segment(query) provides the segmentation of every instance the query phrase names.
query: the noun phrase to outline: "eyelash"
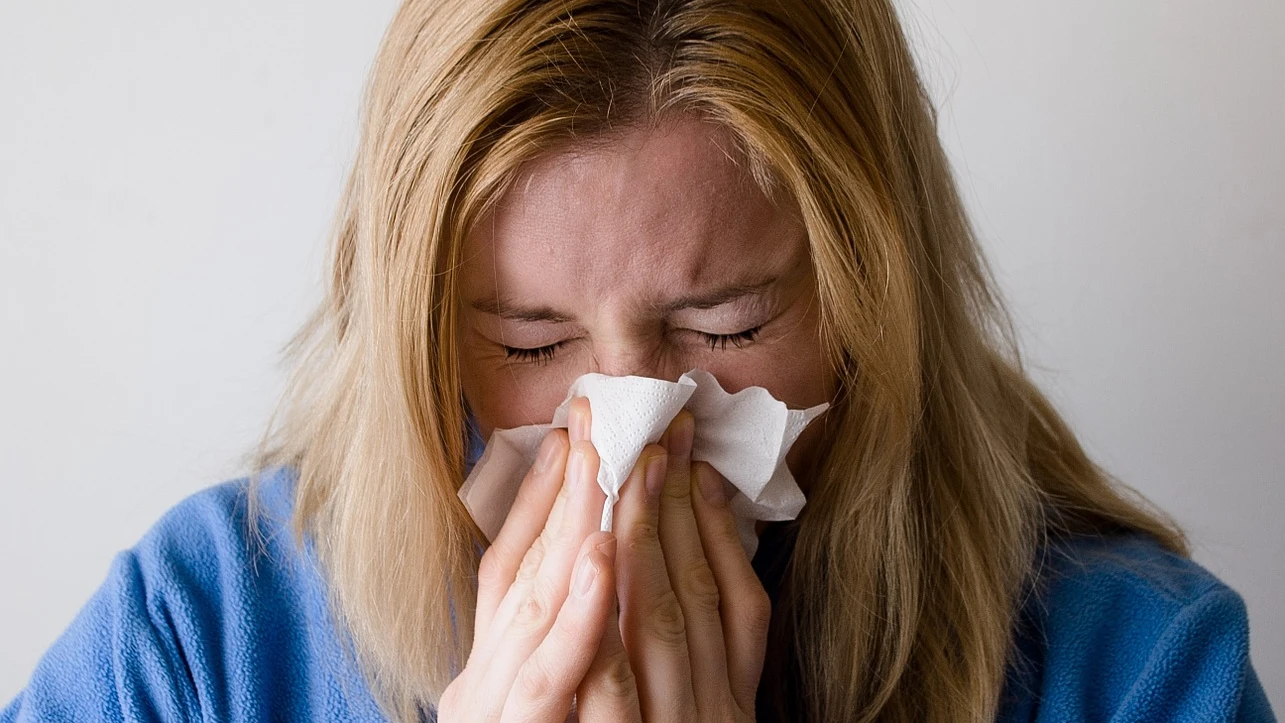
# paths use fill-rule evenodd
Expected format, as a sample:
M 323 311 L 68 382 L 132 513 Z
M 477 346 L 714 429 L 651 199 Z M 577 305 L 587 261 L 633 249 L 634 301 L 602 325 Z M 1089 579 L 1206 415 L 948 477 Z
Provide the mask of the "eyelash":
M 522 348 L 502 346 L 507 360 L 523 363 L 544 364 L 552 361 L 557 350 L 566 344 L 566 342 L 558 342 L 553 344 L 535 348 Z M 701 336 L 703 341 L 712 350 L 725 351 L 729 345 L 738 349 L 755 341 L 762 327 L 757 326 L 741 332 L 730 334 L 710 334 L 702 332 L 696 332 Z
M 555 352 L 566 342 L 556 342 L 558 343 L 536 348 L 519 348 L 502 346 L 507 360 L 523 363 L 545 364 L 553 360 Z
M 730 334 L 712 334 L 700 333 L 704 340 L 709 346 L 711 350 L 726 350 L 729 344 L 738 349 L 749 343 L 755 341 L 762 326 L 757 326 L 741 332 Z

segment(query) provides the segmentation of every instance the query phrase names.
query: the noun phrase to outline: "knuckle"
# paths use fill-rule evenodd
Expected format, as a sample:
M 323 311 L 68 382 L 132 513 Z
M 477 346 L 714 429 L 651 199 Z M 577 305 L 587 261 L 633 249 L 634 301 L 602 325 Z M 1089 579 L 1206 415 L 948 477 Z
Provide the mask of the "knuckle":
M 525 701 L 535 703 L 543 702 L 559 693 L 559 676 L 549 668 L 547 661 L 542 656 L 533 656 L 523 665 L 521 674 L 516 682 L 519 694 Z
M 520 603 L 513 620 L 513 625 L 520 631 L 530 632 L 539 630 L 545 627 L 552 613 L 547 597 L 534 586 Z
M 689 499 L 691 490 L 690 477 L 690 468 L 681 460 L 670 457 L 665 450 L 666 466 L 664 477 L 664 482 L 661 492 L 661 504 L 681 502 Z
M 624 535 L 624 542 L 626 547 L 632 550 L 646 549 L 659 545 L 658 528 L 656 522 L 649 519 L 634 521 Z
M 686 470 L 671 471 L 666 477 L 666 481 L 662 493 L 663 500 L 673 503 L 689 503 L 691 494 L 691 480 Z
M 764 589 L 757 585 L 747 585 L 748 590 L 742 595 L 743 600 L 737 607 L 736 617 L 740 625 L 748 632 L 757 637 L 766 637 L 770 625 L 772 614 L 771 600 Z
M 703 560 L 697 560 L 688 566 L 681 578 L 684 590 L 684 598 L 699 612 L 709 614 L 716 614 L 719 609 L 721 596 L 716 580 L 708 564 Z
M 483 555 L 479 562 L 478 575 L 478 581 L 479 589 L 490 590 L 497 590 L 505 584 L 505 564 L 500 553 L 493 544 Z
M 594 684 L 598 692 L 615 699 L 628 699 L 637 696 L 637 683 L 624 648 L 621 648 L 602 661 L 596 673 Z
M 453 680 L 444 691 L 438 705 L 438 715 L 440 720 L 457 720 L 463 716 L 472 714 L 471 709 L 477 707 L 472 704 L 477 694 L 477 678 L 476 671 L 471 675 L 468 666 Z
M 677 597 L 672 590 L 668 590 L 655 599 L 647 622 L 656 640 L 667 647 L 678 648 L 685 645 L 686 639 L 685 619 Z
M 444 691 L 439 701 L 438 708 L 439 715 L 450 714 L 456 710 L 458 706 L 458 700 L 460 695 L 459 690 L 462 683 L 462 676 L 456 678 Z
M 534 579 L 539 570 L 545 554 L 545 545 L 543 537 L 538 537 L 524 556 L 516 576 L 516 581 L 526 583 Z

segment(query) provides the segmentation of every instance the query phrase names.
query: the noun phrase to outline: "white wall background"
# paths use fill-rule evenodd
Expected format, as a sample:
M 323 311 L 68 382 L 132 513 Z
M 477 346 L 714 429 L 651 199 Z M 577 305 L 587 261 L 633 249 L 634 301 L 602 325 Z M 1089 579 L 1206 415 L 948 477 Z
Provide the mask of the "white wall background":
M 38 658 L 103 579 L 113 553 L 132 544 L 165 509 L 195 490 L 238 473 L 281 387 L 276 353 L 319 294 L 325 236 L 353 144 L 361 83 L 395 2 L 228 1 L 214 5 L 131 0 L 106 5 L 77 0 L 0 4 L 0 581 L 0 706 L 19 691 Z M 1034 370 L 1101 461 L 1181 519 L 1196 542 L 1197 558 L 1243 594 L 1251 610 L 1254 662 L 1278 712 L 1285 712 L 1285 626 L 1273 603 L 1285 598 L 1285 291 L 1285 83 L 1285 6 L 1275 0 L 1080 0 L 1068 4 L 1021 0 L 907 0 L 903 5 L 942 111 L 942 129 L 978 227 L 1014 308 Z

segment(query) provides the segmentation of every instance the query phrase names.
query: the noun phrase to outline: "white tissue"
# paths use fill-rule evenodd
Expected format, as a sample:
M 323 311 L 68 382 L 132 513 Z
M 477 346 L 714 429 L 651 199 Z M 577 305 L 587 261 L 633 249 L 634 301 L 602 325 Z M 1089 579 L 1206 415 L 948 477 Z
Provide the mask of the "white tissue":
M 507 516 L 523 478 L 533 463 L 541 441 L 550 429 L 567 426 L 570 401 L 576 396 L 588 397 L 591 409 L 590 439 L 601 458 L 597 482 L 607 496 L 600 528 L 611 531 L 615 502 L 645 445 L 657 442 L 678 411 L 687 406 L 696 420 L 691 459 L 710 463 L 733 487 L 730 503 L 748 556 L 757 548 L 754 521 L 795 519 L 806 501 L 785 463 L 786 454 L 806 426 L 829 406 L 825 403 L 803 410 L 791 410 L 762 387 L 750 387 L 733 394 L 725 392 L 711 373 L 693 369 L 674 382 L 637 376 L 611 377 L 594 373 L 584 375 L 573 382 L 563 403 L 556 410 L 551 424 L 494 431 L 482 455 L 458 494 L 486 537 L 494 540 Z

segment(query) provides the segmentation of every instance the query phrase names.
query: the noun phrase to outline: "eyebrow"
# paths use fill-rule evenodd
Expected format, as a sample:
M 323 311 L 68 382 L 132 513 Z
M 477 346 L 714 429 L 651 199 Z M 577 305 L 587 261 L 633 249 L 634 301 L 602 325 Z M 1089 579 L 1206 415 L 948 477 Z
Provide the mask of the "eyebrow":
M 747 296 L 760 295 L 778 282 L 778 276 L 763 281 L 747 284 L 739 284 L 701 294 L 683 297 L 657 306 L 657 310 L 664 314 L 682 310 L 705 310 L 715 308 Z M 503 319 L 524 322 L 569 323 L 574 319 L 547 306 L 525 307 L 499 297 L 474 301 L 470 304 L 476 311 L 497 316 Z
M 494 315 L 507 320 L 530 322 L 565 323 L 572 321 L 571 317 L 562 314 L 546 306 L 525 308 L 497 297 L 493 299 L 484 299 L 472 302 L 471 306 L 476 310 L 483 313 Z
M 685 297 L 660 305 L 659 309 L 667 313 L 687 309 L 702 310 L 715 308 L 744 297 L 762 294 L 778 282 L 778 277 L 773 277 L 759 282 L 735 285 L 703 294 Z

